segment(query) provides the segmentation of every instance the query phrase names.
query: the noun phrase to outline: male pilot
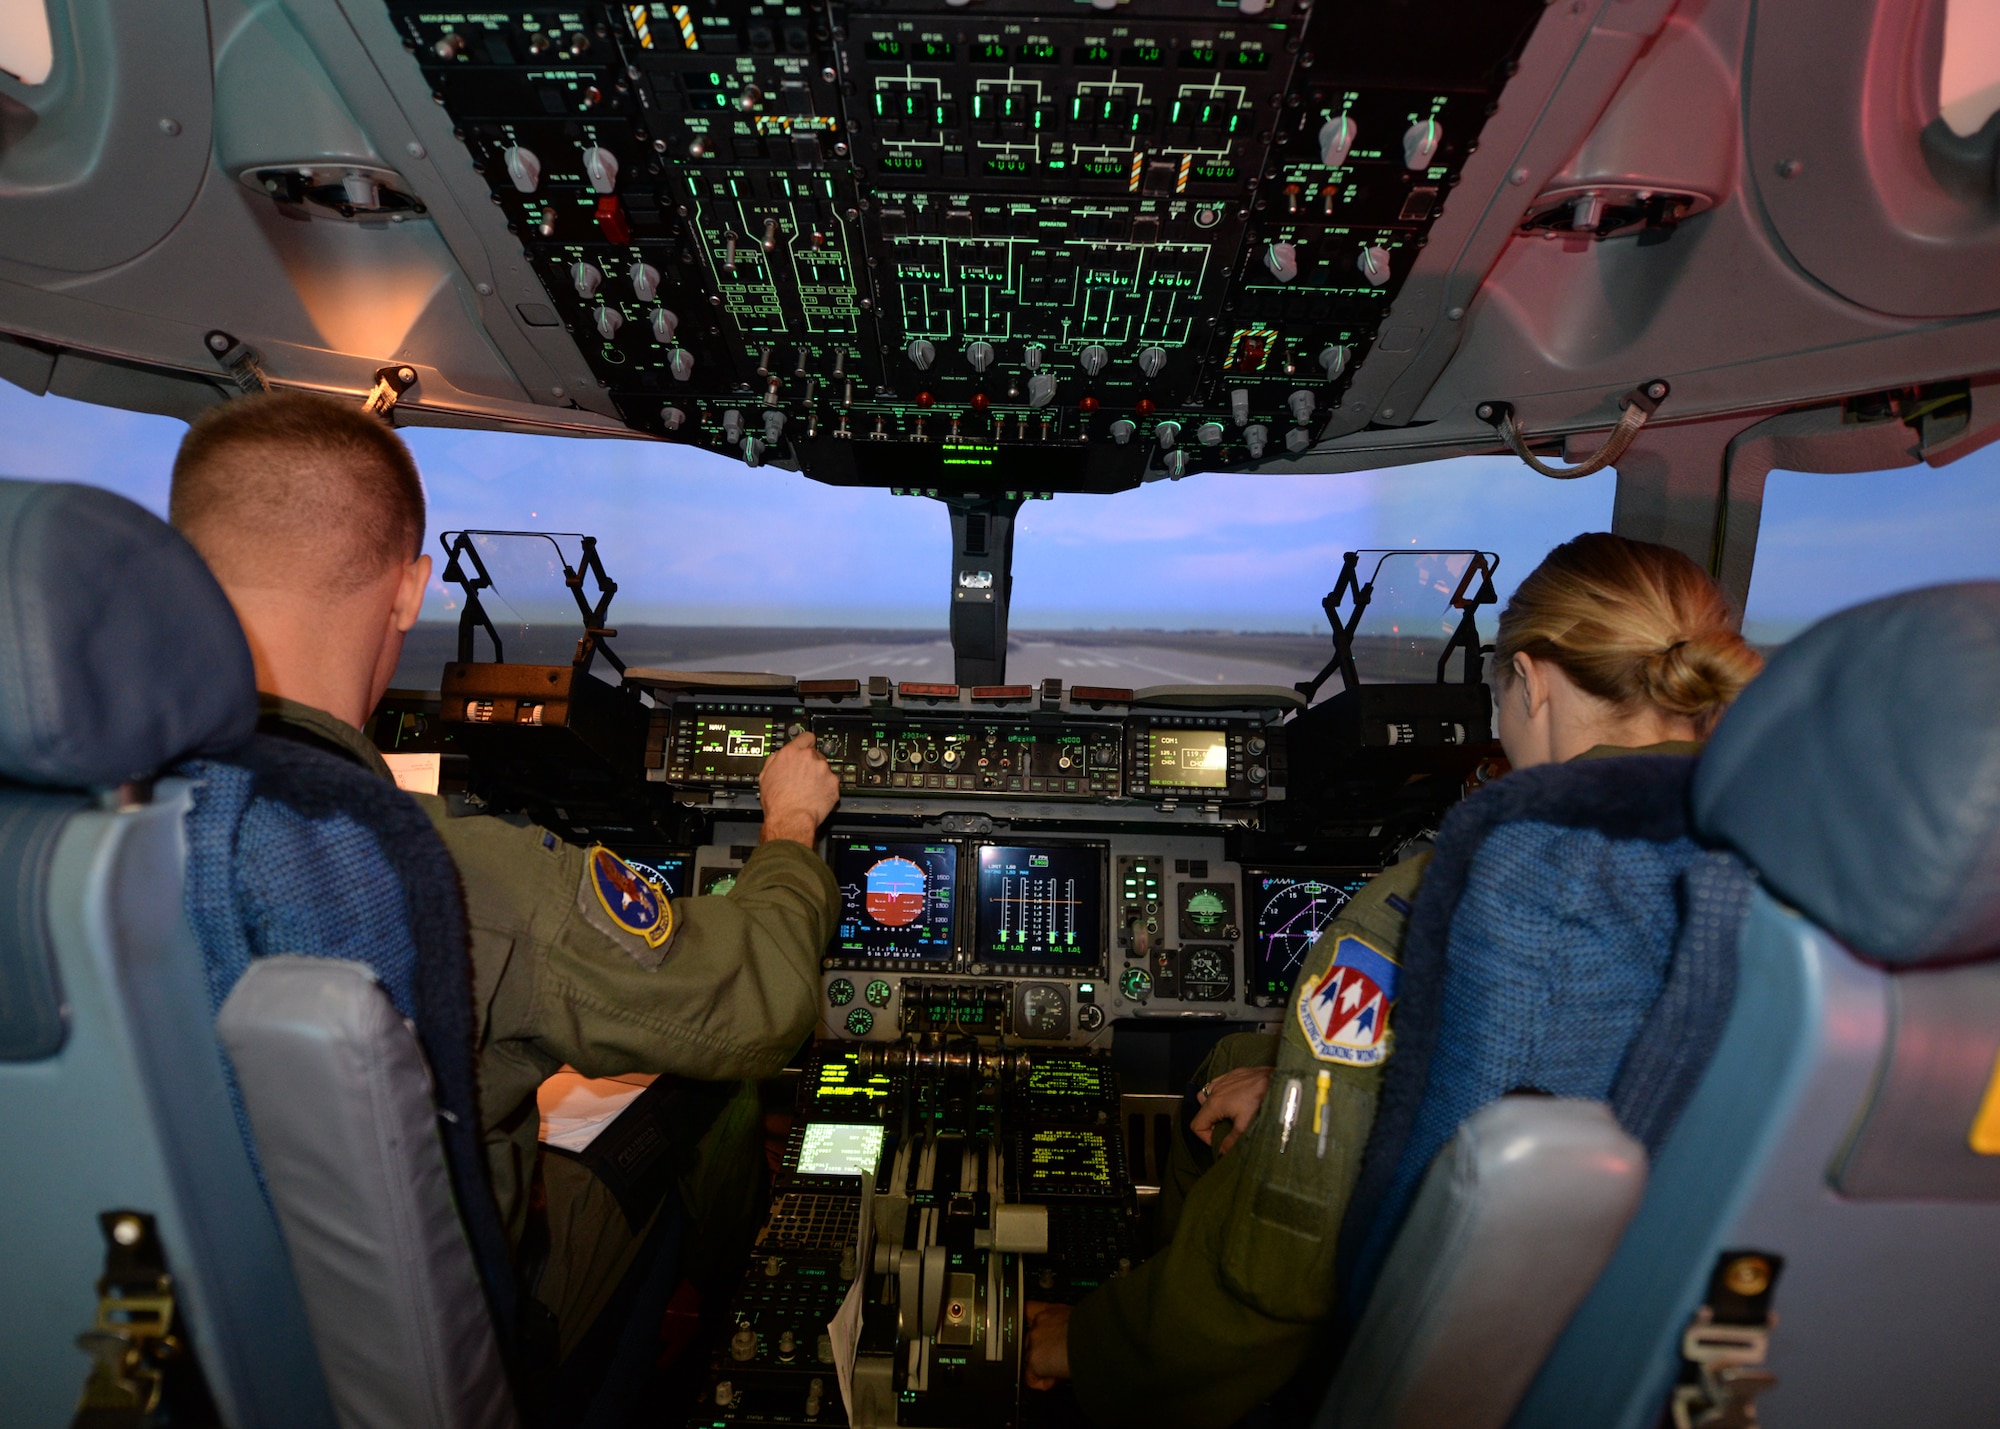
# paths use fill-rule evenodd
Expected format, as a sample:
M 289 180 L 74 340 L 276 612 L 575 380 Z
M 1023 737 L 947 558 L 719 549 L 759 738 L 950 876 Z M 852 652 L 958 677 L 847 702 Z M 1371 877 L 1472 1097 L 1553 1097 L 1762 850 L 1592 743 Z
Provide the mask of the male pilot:
M 770 759 L 761 778 L 763 837 L 728 896 L 665 900 L 608 849 L 579 849 L 534 825 L 491 816 L 450 817 L 444 800 L 419 796 L 457 864 L 466 896 L 479 1043 L 482 1137 L 500 1210 L 529 1289 L 554 1317 L 559 1356 L 567 1357 L 631 1265 L 648 1225 L 631 1225 L 606 1187 L 573 1159 L 538 1151 L 537 1086 L 566 1062 L 589 1076 L 650 1072 L 716 1083 L 766 1077 L 781 1068 L 806 1037 L 817 1013 L 817 965 L 841 907 L 832 873 L 813 851 L 817 828 L 839 800 L 838 780 L 805 734 Z M 429 581 L 424 499 L 416 465 L 399 437 L 360 408 L 294 392 L 225 403 L 192 424 L 173 469 L 170 519 L 204 556 L 233 604 L 253 654 L 266 731 L 336 752 L 390 780 L 388 766 L 360 730 L 388 686 Z M 692 1248 L 719 1240 L 718 1225 L 744 1216 L 761 1158 L 761 1121 L 753 1088 L 742 1087 L 695 1148 L 680 1148 Z

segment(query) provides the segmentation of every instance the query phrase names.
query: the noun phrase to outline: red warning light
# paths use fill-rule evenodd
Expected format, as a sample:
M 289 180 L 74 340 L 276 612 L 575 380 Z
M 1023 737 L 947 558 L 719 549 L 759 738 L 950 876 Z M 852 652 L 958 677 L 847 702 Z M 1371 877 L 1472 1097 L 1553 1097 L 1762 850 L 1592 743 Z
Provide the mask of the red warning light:
M 1155 404 L 1151 399 L 1142 397 L 1137 401 L 1135 410 L 1140 417 L 1149 416 L 1155 411 Z
M 930 408 L 934 402 L 933 394 L 927 391 L 920 391 L 916 397 L 916 403 L 921 408 Z
M 1086 395 L 1080 399 L 1078 404 L 1079 410 L 1085 414 L 1091 414 L 1097 411 L 1099 407 L 1099 399 L 1093 395 Z
M 975 410 L 984 411 L 989 407 L 989 398 L 984 392 L 975 392 L 971 399 L 971 405 Z

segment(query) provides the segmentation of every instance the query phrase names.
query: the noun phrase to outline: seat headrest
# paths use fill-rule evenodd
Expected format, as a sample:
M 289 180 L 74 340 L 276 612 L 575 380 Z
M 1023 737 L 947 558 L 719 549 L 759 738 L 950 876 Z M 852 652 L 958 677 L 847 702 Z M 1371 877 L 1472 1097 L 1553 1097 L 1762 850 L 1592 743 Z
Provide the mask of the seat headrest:
M 80 485 L 0 480 L 0 777 L 42 786 L 101 787 L 150 778 L 184 757 L 226 752 L 254 732 L 257 709 L 252 658 L 232 607 L 199 554 L 170 526 L 122 496 Z
M 1732 846 L 1761 872 L 1769 888 L 1863 956 L 1889 965 L 1947 962 L 2000 952 L 2000 581 L 1933 586 L 1864 604 L 1821 621 L 1783 647 L 1722 720 L 1699 763 L 1693 788 L 1696 825 L 1702 834 Z

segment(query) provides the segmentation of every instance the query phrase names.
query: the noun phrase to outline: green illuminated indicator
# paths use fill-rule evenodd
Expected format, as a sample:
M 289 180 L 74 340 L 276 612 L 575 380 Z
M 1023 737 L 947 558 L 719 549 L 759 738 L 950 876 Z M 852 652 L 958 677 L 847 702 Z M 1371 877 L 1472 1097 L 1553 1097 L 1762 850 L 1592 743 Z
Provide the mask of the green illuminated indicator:
M 1082 47 L 1077 51 L 1076 62 L 1080 64 L 1099 65 L 1107 65 L 1113 63 L 1113 52 L 1109 46 L 1101 43 Z
M 985 42 L 976 47 L 975 60 L 987 62 L 1003 62 L 1009 57 L 1006 45 L 995 42 Z
M 896 59 L 902 57 L 902 43 L 894 39 L 878 39 L 870 40 L 869 47 L 870 57 L 878 59 Z
M 1055 63 L 1058 59 L 1058 51 L 1055 45 L 1044 43 L 1029 43 L 1021 46 L 1017 53 L 1017 58 L 1024 62 L 1035 63 Z

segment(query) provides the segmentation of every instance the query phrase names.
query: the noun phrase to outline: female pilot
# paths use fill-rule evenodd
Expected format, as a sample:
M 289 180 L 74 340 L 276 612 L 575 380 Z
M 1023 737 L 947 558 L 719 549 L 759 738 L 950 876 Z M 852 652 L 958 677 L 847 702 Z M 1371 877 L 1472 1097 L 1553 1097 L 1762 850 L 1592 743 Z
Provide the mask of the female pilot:
M 1386 1005 L 1369 1016 L 1361 979 L 1352 1016 L 1341 1023 L 1338 998 L 1301 1005 L 1333 980 L 1335 948 L 1358 941 L 1386 966 L 1399 959 L 1407 920 L 1429 854 L 1420 854 L 1385 870 L 1351 900 L 1305 962 L 1279 1036 L 1249 1034 L 1223 1039 L 1203 1067 L 1199 1109 L 1189 1129 L 1214 1151 L 1199 1168 L 1189 1153 L 1170 1179 L 1187 1193 L 1165 1248 L 1127 1277 L 1112 1281 L 1075 1306 L 1030 1304 L 1025 1379 L 1035 1389 L 1069 1377 L 1082 1406 L 1096 1424 L 1228 1425 L 1267 1399 L 1296 1374 L 1333 1305 L 1333 1249 L 1374 1115 L 1384 1063 L 1393 1050 Z M 1695 563 L 1669 548 L 1596 532 L 1560 545 L 1521 583 L 1500 617 L 1492 679 L 1499 740 L 1513 768 L 1623 754 L 1691 754 L 1763 663 L 1736 631 L 1724 594 Z M 1319 1091 L 1309 1119 L 1322 1136 L 1314 1186 L 1281 1188 L 1263 1179 L 1282 1132 L 1257 1114 L 1276 1063 L 1305 1072 Z

